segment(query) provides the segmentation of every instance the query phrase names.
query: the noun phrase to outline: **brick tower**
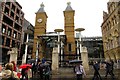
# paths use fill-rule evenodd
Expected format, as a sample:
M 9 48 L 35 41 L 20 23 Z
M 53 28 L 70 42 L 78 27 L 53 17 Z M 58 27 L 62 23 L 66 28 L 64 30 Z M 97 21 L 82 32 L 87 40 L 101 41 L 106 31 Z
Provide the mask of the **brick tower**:
M 38 37 L 36 37 L 46 33 L 46 29 L 47 17 L 48 19 L 46 12 L 44 10 L 44 4 L 43 3 L 39 6 L 41 6 L 39 10 L 38 10 L 36 14 L 35 27 L 34 34 L 34 38 L 33 51 L 32 58 L 35 58 L 36 54 L 37 47 Z M 40 47 L 39 50 L 38 57 L 41 58 L 43 57 L 42 48 L 43 48 L 45 47 Z
M 75 55 L 75 44 L 74 31 L 75 31 L 74 28 L 74 16 L 75 12 L 72 8 L 70 4 L 72 3 L 68 2 L 67 5 L 67 6 L 65 10 L 66 11 L 62 11 L 64 12 L 64 31 L 66 32 L 64 32 L 66 36 L 67 40 L 67 45 L 66 43 L 65 47 L 64 51 L 65 49 L 65 55 L 68 56 L 72 55 L 70 56 Z M 67 57 L 71 59 L 73 57 Z

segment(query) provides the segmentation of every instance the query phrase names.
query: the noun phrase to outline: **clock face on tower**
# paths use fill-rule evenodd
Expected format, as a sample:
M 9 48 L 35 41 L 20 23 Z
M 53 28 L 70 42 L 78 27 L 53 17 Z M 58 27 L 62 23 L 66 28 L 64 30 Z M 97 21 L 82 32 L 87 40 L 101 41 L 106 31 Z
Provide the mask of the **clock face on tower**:
M 42 21 L 42 19 L 40 18 L 36 20 L 38 21 L 36 22 L 41 23 Z

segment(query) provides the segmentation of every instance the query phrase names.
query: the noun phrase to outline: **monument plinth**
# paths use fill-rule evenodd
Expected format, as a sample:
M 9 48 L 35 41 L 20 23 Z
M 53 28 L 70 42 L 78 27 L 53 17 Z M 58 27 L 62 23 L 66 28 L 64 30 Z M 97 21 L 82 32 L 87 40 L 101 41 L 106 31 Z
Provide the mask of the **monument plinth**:
M 53 47 L 52 60 L 52 72 L 55 74 L 59 73 L 58 72 L 59 65 L 59 61 L 58 48 L 56 46 L 54 49 Z
M 82 47 L 81 50 L 82 50 L 81 53 L 81 60 L 83 61 L 83 65 L 86 72 L 87 74 L 89 71 L 89 66 L 88 61 L 89 63 L 88 59 L 88 55 L 87 48 L 86 47 Z

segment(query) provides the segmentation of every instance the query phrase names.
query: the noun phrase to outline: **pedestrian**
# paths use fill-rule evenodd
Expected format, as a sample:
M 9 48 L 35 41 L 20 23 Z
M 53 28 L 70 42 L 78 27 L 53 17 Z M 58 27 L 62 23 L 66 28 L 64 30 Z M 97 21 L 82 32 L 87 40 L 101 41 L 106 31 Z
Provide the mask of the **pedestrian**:
M 2 65 L 0 63 L 0 73 L 2 70 Z
M 4 70 L 0 73 L 2 73 L 2 79 L 0 80 L 20 80 L 17 75 L 17 72 L 13 71 L 13 64 L 11 63 L 7 63 L 5 66 L 5 70 Z
M 38 74 L 40 75 L 40 79 L 43 80 L 43 69 L 44 67 L 40 61 L 38 64 Z
M 83 74 L 85 78 L 86 76 L 86 74 L 84 68 L 82 64 L 82 62 L 78 63 L 77 63 L 75 67 L 75 71 L 77 78 L 77 80 L 82 80 Z
M 0 63 L 0 80 L 1 80 L 2 75 L 1 70 L 2 72 L 2 65 Z
M 112 60 L 111 60 L 104 62 L 106 65 L 106 72 L 105 76 L 107 79 L 107 75 L 110 74 L 112 79 L 113 80 L 114 80 L 113 68 L 114 64 Z
M 44 65 L 44 70 L 43 75 L 44 73 L 45 80 L 50 80 L 50 69 L 49 64 L 45 62 Z
M 32 71 L 32 79 L 34 76 L 36 71 L 36 67 L 35 63 L 32 63 L 32 69 L 31 67 Z
M 94 75 L 92 79 L 93 80 L 102 80 L 102 79 L 99 73 L 100 67 L 100 65 L 96 60 L 93 64 L 94 71 Z
M 42 59 L 42 63 L 43 65 L 46 61 L 44 57 Z
M 21 72 L 22 76 L 22 78 L 20 79 L 24 80 L 28 80 L 28 71 L 29 67 L 25 67 L 27 68 L 22 68 Z
M 11 62 L 13 65 L 13 71 L 16 71 L 17 69 L 15 61 L 11 61 Z

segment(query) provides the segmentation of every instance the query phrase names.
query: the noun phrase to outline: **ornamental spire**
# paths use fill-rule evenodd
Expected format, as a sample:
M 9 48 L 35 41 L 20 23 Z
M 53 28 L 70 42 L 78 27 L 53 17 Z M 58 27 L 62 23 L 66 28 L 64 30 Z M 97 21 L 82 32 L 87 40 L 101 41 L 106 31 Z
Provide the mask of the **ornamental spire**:
M 45 12 L 44 9 L 45 5 L 44 7 L 43 1 L 40 5 L 40 10 L 39 8 L 38 12 Z
M 67 6 L 65 10 L 65 11 L 69 11 L 73 10 L 71 6 L 71 2 L 67 2 Z

